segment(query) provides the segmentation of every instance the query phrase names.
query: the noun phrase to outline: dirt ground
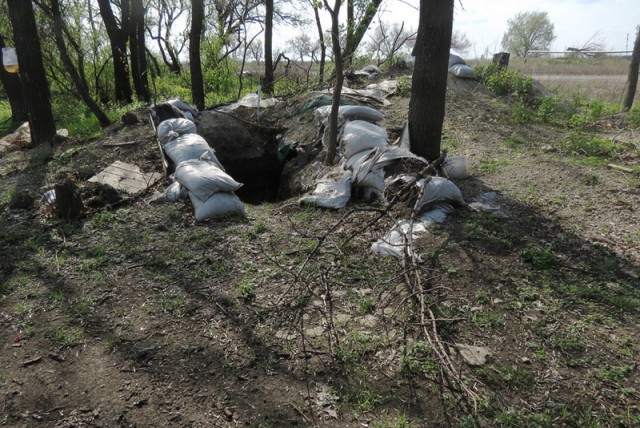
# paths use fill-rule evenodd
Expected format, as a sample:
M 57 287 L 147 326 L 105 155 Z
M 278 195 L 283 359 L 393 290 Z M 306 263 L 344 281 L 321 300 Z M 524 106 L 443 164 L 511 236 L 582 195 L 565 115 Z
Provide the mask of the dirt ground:
M 472 426 L 640 426 L 640 380 L 637 355 L 640 349 L 640 167 L 638 130 L 628 129 L 621 116 L 603 118 L 585 134 L 618 142 L 624 149 L 604 162 L 565 150 L 566 127 L 514 123 L 510 118 L 516 102 L 509 98 L 496 98 L 477 82 L 449 80 L 444 145 L 451 155 L 468 155 L 470 176 L 456 181 L 466 201 L 491 201 L 494 211 L 457 210 L 445 223 L 435 226 L 415 245 L 425 261 L 413 270 L 400 260 L 374 256 L 368 248 L 394 224 L 379 205 L 355 201 L 340 212 L 300 207 L 295 198 L 259 205 L 246 204 L 247 218 L 196 223 L 190 203 L 148 204 L 151 197 L 166 186 L 165 180 L 137 197 L 106 201 L 103 190 L 85 181 L 116 160 L 132 163 L 149 172 L 162 172 L 159 152 L 145 111 L 138 112 L 136 124 L 116 123 L 97 140 L 79 141 L 71 138 L 55 147 L 55 158 L 48 162 L 29 151 L 13 153 L 0 160 L 0 348 L 0 425 L 14 427 L 113 427 L 342 426 L 347 427 Z M 313 111 L 299 112 L 306 95 L 283 101 L 264 115 L 265 123 L 287 127 L 287 137 L 305 147 L 318 145 Z M 59 221 L 41 195 L 65 178 L 81 185 L 87 210 L 78 221 Z M 431 310 L 441 343 L 462 381 L 448 388 L 440 361 L 429 346 L 421 313 Z M 390 105 L 379 108 L 392 135 L 403 127 L 409 99 L 393 96 Z M 486 362 L 472 366 L 459 355 L 460 345 L 476 346 L 490 352 Z M 421 278 L 422 293 L 411 289 L 413 273 Z

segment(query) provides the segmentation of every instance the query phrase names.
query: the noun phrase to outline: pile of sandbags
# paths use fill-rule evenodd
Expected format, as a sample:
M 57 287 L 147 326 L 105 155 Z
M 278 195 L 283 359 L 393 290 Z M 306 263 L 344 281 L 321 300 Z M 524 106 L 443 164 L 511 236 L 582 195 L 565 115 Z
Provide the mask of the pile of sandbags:
M 153 105 L 151 114 L 154 122 L 167 113 L 173 117 L 160 121 L 156 127 L 157 138 L 165 155 L 170 161 L 175 172 L 171 177 L 176 181 L 168 187 L 163 195 L 155 199 L 154 202 L 173 202 L 187 197 L 191 200 L 194 210 L 196 220 L 200 221 L 208 219 L 237 215 L 244 216 L 245 212 L 243 204 L 234 192 L 243 186 L 225 172 L 214 151 L 203 137 L 196 133 L 196 126 L 192 118 L 198 114 L 191 108 L 182 114 L 172 115 L 177 110 L 182 113 L 179 106 L 183 104 L 175 101 L 167 105 Z
M 465 202 L 458 187 L 447 178 L 435 176 L 418 180 L 415 176 L 386 174 L 385 167 L 391 163 L 404 158 L 428 165 L 426 160 L 401 147 L 389 145 L 387 130 L 376 123 L 382 120 L 382 115 L 371 107 L 357 106 L 341 106 L 338 113 L 339 134 L 338 139 L 338 152 L 341 156 L 341 160 L 336 167 L 329 170 L 321 169 L 315 180 L 316 187 L 312 192 L 299 199 L 300 204 L 310 204 L 326 208 L 339 209 L 347 205 L 351 197 L 352 188 L 361 188 L 364 198 L 385 199 L 385 191 L 400 181 L 415 187 L 418 195 L 411 219 L 399 221 L 389 232 L 371 246 L 371 250 L 378 255 L 390 255 L 401 258 L 404 254 L 417 257 L 413 252 L 411 242 L 423 236 L 431 224 L 444 221 L 456 206 L 464 206 Z M 330 107 L 326 106 L 316 110 L 316 117 L 325 138 Z

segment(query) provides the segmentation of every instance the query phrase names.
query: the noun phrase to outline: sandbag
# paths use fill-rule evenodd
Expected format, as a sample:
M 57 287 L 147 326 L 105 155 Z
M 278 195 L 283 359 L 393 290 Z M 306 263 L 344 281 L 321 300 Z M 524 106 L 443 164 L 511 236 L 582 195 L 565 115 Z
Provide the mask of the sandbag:
M 167 103 L 178 109 L 183 113 L 184 117 L 194 122 L 194 118 L 198 116 L 198 111 L 196 107 L 189 104 L 178 98 L 167 101 Z
M 237 182 L 230 176 L 219 168 L 215 163 L 202 160 L 188 160 L 178 164 L 175 174 L 176 179 L 180 184 L 188 189 L 191 193 L 202 201 L 206 201 L 213 194 L 219 192 L 231 192 L 240 188 L 242 184 Z
M 315 189 L 312 194 L 306 195 L 299 199 L 299 204 L 308 204 L 326 208 L 339 209 L 345 207 L 349 202 L 351 195 L 351 175 L 346 173 L 341 176 L 336 178 L 326 177 L 319 179 Z
M 449 56 L 448 67 L 450 68 L 455 65 L 458 64 L 466 65 L 464 64 L 466 64 L 464 60 L 459 56 L 454 54 L 450 54 Z
M 338 112 L 338 123 L 342 125 L 345 121 L 352 120 L 362 120 L 374 123 L 380 122 L 383 118 L 382 114 L 378 111 L 368 106 L 352 105 L 346 105 L 344 106 L 340 106 Z M 328 105 L 317 108 L 315 115 L 318 122 L 328 126 L 328 118 L 331 111 L 331 105 Z
M 449 68 L 448 72 L 458 78 L 477 79 L 476 73 L 474 69 L 466 65 L 462 64 L 455 64 Z
M 160 194 L 149 201 L 149 203 L 174 202 L 177 202 L 181 199 L 187 198 L 188 193 L 187 189 L 178 182 L 176 181 L 169 186 L 165 189 L 164 193 Z
M 213 194 L 205 201 L 201 200 L 191 192 L 188 193 L 194 209 L 194 216 L 197 221 L 202 221 L 207 219 L 211 219 L 230 216 L 245 216 L 245 211 L 244 206 L 240 199 L 233 193 L 227 192 L 218 192 Z
M 460 206 L 466 205 L 460 190 L 452 181 L 442 177 L 432 177 L 425 186 L 425 180 L 423 179 L 418 181 L 417 185 L 425 188 L 421 199 L 416 205 L 418 213 L 422 212 L 431 208 L 435 205 L 445 203 Z
M 356 120 L 345 123 L 340 141 L 344 149 L 345 156 L 349 158 L 353 155 L 364 150 L 371 149 L 375 147 L 384 147 L 388 145 L 388 135 L 386 129 L 362 120 Z
M 216 164 L 220 169 L 224 171 L 224 169 L 214 153 L 216 152 L 212 149 L 204 138 L 197 134 L 185 134 L 170 141 L 163 147 L 167 155 L 172 161 L 176 165 L 188 160 L 207 160 Z
M 185 134 L 193 134 L 197 133 L 195 122 L 185 118 L 176 118 L 174 119 L 169 119 L 162 122 L 158 125 L 156 132 L 159 140 L 163 147 L 172 139 Z

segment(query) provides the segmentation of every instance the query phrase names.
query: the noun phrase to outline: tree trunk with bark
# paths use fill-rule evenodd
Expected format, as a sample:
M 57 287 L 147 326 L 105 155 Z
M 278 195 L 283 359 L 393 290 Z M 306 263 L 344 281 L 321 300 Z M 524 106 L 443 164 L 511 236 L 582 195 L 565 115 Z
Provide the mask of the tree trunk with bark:
M 341 0 L 335 0 L 333 10 L 328 4 L 327 0 L 324 0 L 325 6 L 330 11 L 332 22 L 332 28 L 331 32 L 333 53 L 335 58 L 335 85 L 333 89 L 332 104 L 332 108 L 329 117 L 329 137 L 325 165 L 331 165 L 334 163 L 337 149 L 338 125 L 338 114 L 339 110 L 341 93 L 344 80 L 344 66 L 339 37 L 339 16 Z
M 352 63 L 353 56 L 377 12 L 382 0 L 371 0 L 366 6 L 361 20 L 357 23 L 355 22 L 352 0 L 349 0 L 348 6 L 352 8 L 348 18 L 347 27 L 347 36 L 345 48 L 343 54 L 344 63 L 348 68 Z
M 28 111 L 24 96 L 24 93 L 19 75 L 16 73 L 10 73 L 5 70 L 2 60 L 2 55 L 0 55 L 0 82 L 3 86 L 9 100 L 12 113 L 12 122 L 23 122 L 28 121 Z M 0 50 L 5 47 L 4 38 L 0 35 Z
M 53 22 L 53 29 L 55 42 L 60 54 L 61 60 L 65 69 L 71 78 L 80 96 L 90 110 L 95 116 L 103 129 L 112 124 L 104 112 L 90 95 L 88 87 L 85 80 L 81 76 L 71 60 L 64 38 L 63 31 L 63 21 L 60 9 L 59 0 L 51 0 L 51 14 Z
M 415 60 L 409 109 L 409 130 L 411 151 L 416 154 L 432 161 L 440 157 L 440 147 L 445 109 L 445 102 L 448 71 L 448 63 L 453 21 L 454 0 L 443 0 L 439 1 L 421 0 L 418 33 L 414 50 Z
M 205 108 L 205 101 L 203 77 L 202 70 L 200 52 L 200 46 L 204 20 L 204 0 L 192 0 L 192 18 L 191 31 L 189 37 L 189 52 L 191 79 L 192 101 L 200 111 Z
M 116 100 L 120 102 L 130 103 L 132 100 L 132 91 L 129 79 L 129 66 L 127 58 L 127 47 L 129 20 L 129 0 L 122 0 L 121 26 L 119 26 L 115 18 L 111 5 L 110 0 L 97 0 L 99 5 L 101 15 L 106 28 L 110 43 L 113 58 L 115 95 Z
M 262 84 L 262 91 L 266 94 L 273 94 L 274 88 L 274 78 L 273 55 L 272 49 L 273 35 L 273 17 L 274 7 L 273 0 L 265 0 L 265 32 L 264 47 L 265 67 L 264 78 Z
M 41 50 L 33 7 L 31 0 L 7 0 L 10 18 L 14 34 L 14 41 L 17 51 L 21 79 L 28 111 L 32 142 L 36 145 L 50 145 L 56 133 L 54 121 L 52 113 L 49 88 L 43 63 Z
M 637 87 L 638 76 L 640 65 L 640 27 L 637 27 L 637 31 L 631 62 L 629 68 L 629 72 L 627 81 L 626 90 L 623 100 L 621 112 L 627 111 L 632 107 Z
M 317 3 L 313 0 L 312 1 L 312 6 L 313 6 L 316 25 L 318 31 L 318 35 L 321 53 L 320 52 L 320 57 L 318 77 L 318 83 L 321 87 L 324 82 L 325 65 L 326 51 L 326 45 L 324 37 L 323 30 L 319 14 L 319 8 Z
M 131 0 L 131 13 L 129 23 L 129 42 L 131 58 L 131 65 L 132 77 L 136 94 L 139 100 L 150 101 L 151 97 L 149 88 L 148 77 L 148 66 L 146 58 L 145 37 L 144 30 L 145 32 L 145 9 L 142 0 Z

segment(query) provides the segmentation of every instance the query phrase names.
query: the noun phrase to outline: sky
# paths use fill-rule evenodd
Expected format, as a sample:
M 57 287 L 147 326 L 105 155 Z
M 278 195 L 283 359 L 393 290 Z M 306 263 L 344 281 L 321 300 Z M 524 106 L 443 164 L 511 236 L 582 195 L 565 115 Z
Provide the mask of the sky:
M 508 26 L 507 21 L 519 12 L 536 11 L 545 11 L 554 25 L 556 39 L 551 46 L 551 50 L 562 51 L 569 47 L 581 47 L 599 30 L 598 39 L 604 44 L 606 50 L 632 50 L 635 38 L 635 29 L 640 23 L 640 0 L 455 0 L 454 29 L 464 33 L 473 45 L 465 55 L 470 58 L 500 52 L 502 37 Z M 405 28 L 418 29 L 418 10 L 410 5 L 419 5 L 419 0 L 385 0 L 382 4 L 383 11 L 379 18 L 386 23 L 405 21 Z M 328 21 L 325 25 L 325 31 L 330 28 Z M 372 25 L 377 25 L 377 17 Z

